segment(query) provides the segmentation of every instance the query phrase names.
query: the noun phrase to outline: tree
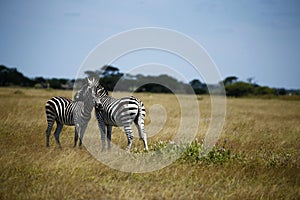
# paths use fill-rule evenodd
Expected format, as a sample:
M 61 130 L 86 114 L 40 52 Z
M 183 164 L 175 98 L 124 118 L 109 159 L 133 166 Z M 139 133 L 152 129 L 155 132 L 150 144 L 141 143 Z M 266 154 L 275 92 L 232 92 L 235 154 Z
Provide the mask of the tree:
M 49 79 L 48 81 L 50 85 L 51 88 L 56 89 L 61 89 L 61 81 L 60 83 L 59 79 L 55 78 L 51 78 L 53 79 Z
M 256 95 L 276 95 L 276 90 L 270 88 L 266 86 L 258 86 L 254 88 L 253 94 Z
M 228 96 L 230 96 L 239 97 L 248 95 L 253 94 L 254 88 L 255 87 L 251 84 L 243 82 L 239 81 L 241 82 L 236 82 L 232 84 L 228 85 L 225 86 L 226 94 Z
M 47 81 L 42 77 L 36 77 L 35 79 L 34 77 L 34 82 L 37 83 L 44 83 Z
M 101 76 L 107 77 L 108 76 L 120 76 L 120 73 L 118 68 L 108 65 L 104 65 L 101 69 L 102 73 Z M 121 76 L 123 75 L 122 73 Z
M 201 81 L 197 79 L 193 79 L 193 80 L 189 82 L 190 85 L 193 89 L 196 94 L 204 94 L 208 92 L 208 90 L 206 84 L 201 83 Z
M 35 83 L 34 87 L 37 88 L 47 88 L 49 85 L 48 81 L 42 77 L 37 77 L 33 79 L 34 83 Z
M 230 77 L 226 77 L 223 82 L 223 83 L 225 86 L 228 85 L 235 83 L 238 79 L 236 76 L 228 76 Z
M 15 68 L 9 68 L 3 65 L 0 65 L 0 86 L 8 86 L 12 85 L 27 86 L 33 86 L 35 82 L 26 77 Z
M 248 79 L 247 77 L 247 82 L 251 84 L 256 84 L 253 82 L 255 78 L 253 77 L 249 77 Z
M 143 85 L 144 86 L 138 88 L 137 91 L 138 92 L 145 92 L 160 93 L 172 93 L 172 91 L 168 88 L 162 85 L 154 83 L 150 83 Z
M 276 89 L 277 96 L 278 95 L 286 95 L 287 93 L 286 89 L 282 88 L 278 88 L 280 89 Z
M 136 81 L 138 86 L 142 85 L 138 90 L 138 91 L 162 93 L 172 93 L 170 92 L 179 93 L 189 93 L 192 91 L 187 91 L 185 85 L 174 78 L 165 74 L 157 76 L 144 76 L 140 74 L 136 76 Z

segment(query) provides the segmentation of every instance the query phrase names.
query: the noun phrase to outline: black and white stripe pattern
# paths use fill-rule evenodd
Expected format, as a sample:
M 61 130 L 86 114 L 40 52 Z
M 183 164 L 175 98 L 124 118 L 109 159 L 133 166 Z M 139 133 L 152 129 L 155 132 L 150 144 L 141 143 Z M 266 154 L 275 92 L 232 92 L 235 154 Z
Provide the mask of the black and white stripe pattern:
M 127 150 L 130 150 L 132 144 L 133 138 L 133 132 L 131 128 L 133 121 L 137 128 L 139 133 L 139 137 L 143 140 L 145 150 L 148 150 L 147 139 L 146 134 L 144 128 L 144 121 L 146 113 L 145 108 L 142 102 L 137 98 L 132 96 L 119 99 L 114 98 L 108 95 L 108 93 L 103 86 L 99 84 L 96 89 L 96 99 L 95 112 L 98 123 L 100 129 L 102 142 L 102 149 L 105 150 L 105 141 L 107 138 L 108 148 L 110 148 L 111 134 L 112 130 L 112 126 L 124 127 L 125 133 L 127 137 L 128 142 L 127 146 Z M 105 131 L 105 127 L 107 127 L 107 136 Z
M 58 96 L 54 97 L 47 101 L 45 108 L 46 110 L 46 114 L 48 126 L 46 132 L 46 146 L 49 147 L 49 140 L 52 128 L 55 121 L 56 121 L 57 125 L 54 135 L 57 143 L 60 147 L 60 143 L 59 136 L 61 131 L 64 125 L 75 126 L 74 148 L 76 146 L 78 139 L 78 132 L 80 135 L 80 141 L 79 146 L 81 146 L 84 133 L 88 123 L 91 117 L 91 113 L 94 106 L 95 88 L 98 84 L 98 80 L 94 79 L 88 79 L 88 83 L 83 86 L 74 96 L 74 102 L 70 99 L 63 97 Z

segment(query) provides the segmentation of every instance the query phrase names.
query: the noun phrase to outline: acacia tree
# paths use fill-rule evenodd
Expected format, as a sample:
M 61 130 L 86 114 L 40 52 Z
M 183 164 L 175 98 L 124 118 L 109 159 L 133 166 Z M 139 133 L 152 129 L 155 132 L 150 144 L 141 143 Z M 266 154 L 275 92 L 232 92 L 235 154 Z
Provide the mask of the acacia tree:
M 208 91 L 206 84 L 202 83 L 201 81 L 197 79 L 193 79 L 193 80 L 189 82 L 190 85 L 193 89 L 196 94 L 206 94 Z
M 236 82 L 237 82 L 238 78 L 235 76 L 228 76 L 230 77 L 226 77 L 223 82 L 223 83 L 225 86 L 228 85 L 232 84 Z

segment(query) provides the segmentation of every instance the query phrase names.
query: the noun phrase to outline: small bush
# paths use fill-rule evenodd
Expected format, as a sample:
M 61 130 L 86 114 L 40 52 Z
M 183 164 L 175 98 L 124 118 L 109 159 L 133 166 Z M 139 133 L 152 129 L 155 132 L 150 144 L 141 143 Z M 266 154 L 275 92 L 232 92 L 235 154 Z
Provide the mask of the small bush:
M 221 144 L 216 144 L 212 149 L 208 151 L 205 146 L 203 142 L 200 143 L 196 140 L 194 141 L 189 145 L 181 158 L 181 160 L 195 163 L 199 162 L 203 162 L 209 164 L 211 163 L 216 164 L 223 164 L 223 163 L 231 161 L 241 157 L 241 155 L 232 153 L 233 147 L 233 146 L 228 144 L 228 140 L 225 139 Z
M 199 142 L 198 140 L 195 140 L 189 144 L 177 144 L 171 141 L 165 142 L 160 141 L 156 143 L 150 148 L 150 152 L 153 151 L 171 156 L 180 153 L 182 154 L 178 160 L 180 162 L 187 162 L 196 163 L 201 162 L 209 164 L 211 163 L 216 164 L 221 164 L 237 159 L 241 158 L 240 154 L 232 154 L 233 146 L 229 145 L 227 140 L 222 141 L 219 145 L 218 142 L 210 151 L 206 148 L 203 141 Z

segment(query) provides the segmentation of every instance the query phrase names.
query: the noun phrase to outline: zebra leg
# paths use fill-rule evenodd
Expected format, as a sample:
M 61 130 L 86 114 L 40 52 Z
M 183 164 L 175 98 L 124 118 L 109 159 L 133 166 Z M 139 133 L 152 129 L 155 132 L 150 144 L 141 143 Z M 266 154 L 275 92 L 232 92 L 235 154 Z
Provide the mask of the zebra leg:
M 102 145 L 102 151 L 106 150 L 105 149 L 106 144 L 105 139 L 106 141 L 105 125 L 103 121 L 98 120 L 98 125 L 100 130 Z
M 136 123 L 135 121 L 135 124 L 138 130 L 140 139 L 142 139 L 144 146 L 144 150 L 147 151 L 148 151 L 147 138 L 144 128 L 144 123 Z
M 48 120 L 48 126 L 46 132 L 46 147 L 49 147 L 49 143 L 51 131 L 53 126 L 54 122 L 53 120 Z
M 124 126 L 124 130 L 127 137 L 128 143 L 126 149 L 126 150 L 130 151 L 131 145 L 132 145 L 133 137 L 134 137 L 133 132 L 131 128 L 131 125 L 129 124 L 125 125 Z
M 79 146 L 80 148 L 82 145 L 83 138 L 86 128 L 87 128 L 87 124 L 85 124 L 85 126 L 84 124 L 80 130 Z
M 112 130 L 112 126 L 108 125 L 107 128 L 107 137 L 108 149 L 112 148 L 111 147 L 111 138 Z
M 144 129 L 144 118 L 141 112 L 140 111 L 138 115 L 135 119 L 134 122 L 138 130 L 139 136 L 141 140 L 142 138 L 144 145 L 144 150 L 148 151 L 147 136 Z
M 75 126 L 75 130 L 74 139 L 74 149 L 76 147 L 78 139 L 78 130 L 77 126 Z
M 59 123 L 57 123 L 57 126 L 54 134 L 56 141 L 56 142 L 59 147 L 61 147 L 60 141 L 59 140 L 59 136 L 61 131 L 63 127 L 63 124 Z

